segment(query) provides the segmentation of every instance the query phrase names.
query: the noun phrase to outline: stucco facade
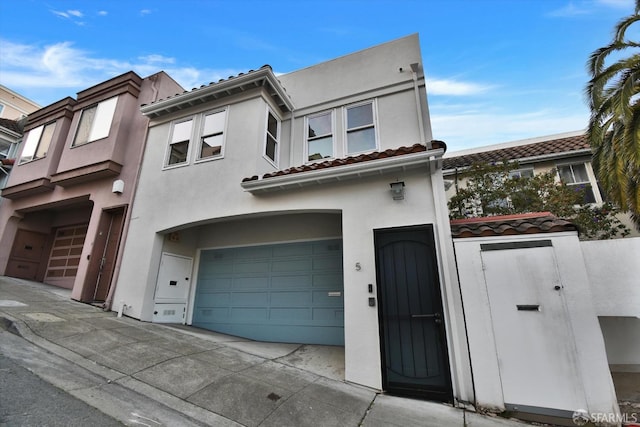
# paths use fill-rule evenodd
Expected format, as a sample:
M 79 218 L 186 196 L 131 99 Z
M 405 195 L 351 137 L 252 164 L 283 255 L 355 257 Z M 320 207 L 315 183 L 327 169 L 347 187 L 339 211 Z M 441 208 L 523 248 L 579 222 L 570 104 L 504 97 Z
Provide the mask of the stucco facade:
M 449 401 L 473 402 L 473 395 L 465 333 L 446 208 L 441 169 L 444 143 L 432 143 L 418 35 L 413 35 L 278 77 L 269 66 L 143 106 L 142 111 L 150 120 L 145 150 L 113 305 L 125 315 L 147 321 L 162 321 L 163 306 L 184 311 L 183 323 L 196 324 L 218 306 L 202 309 L 203 287 L 212 282 L 204 278 L 205 266 L 231 249 L 243 254 L 264 249 L 281 250 L 284 244 L 305 245 L 330 239 L 341 243 L 340 288 L 328 293 L 328 298 L 343 303 L 343 311 L 334 311 L 343 323 L 346 380 L 378 389 L 385 388 L 381 334 L 379 267 L 375 240 L 380 231 L 415 227 L 433 229 L 433 249 L 437 257 L 435 289 L 441 296 L 444 324 L 437 317 L 435 323 L 442 326 L 446 342 L 446 382 L 450 382 Z M 175 280 L 165 289 L 163 267 L 168 259 L 188 260 L 186 292 L 173 299 L 159 296 L 178 288 Z M 394 200 L 389 184 L 403 182 L 403 199 Z M 226 313 L 239 307 L 223 307 Z M 273 305 L 264 309 L 275 314 Z M 188 137 L 179 138 L 186 128 Z
M 71 289 L 73 298 L 82 301 L 109 304 L 111 280 L 119 265 L 119 247 L 123 237 L 123 226 L 127 219 L 143 150 L 148 121 L 139 111 L 140 105 L 183 89 L 163 72 L 144 78 L 130 72 L 79 92 L 76 99 L 68 97 L 28 115 L 23 142 L 17 153 L 13 169 L 6 186 L 2 191 L 3 202 L 0 208 L 0 274 L 40 281 Z

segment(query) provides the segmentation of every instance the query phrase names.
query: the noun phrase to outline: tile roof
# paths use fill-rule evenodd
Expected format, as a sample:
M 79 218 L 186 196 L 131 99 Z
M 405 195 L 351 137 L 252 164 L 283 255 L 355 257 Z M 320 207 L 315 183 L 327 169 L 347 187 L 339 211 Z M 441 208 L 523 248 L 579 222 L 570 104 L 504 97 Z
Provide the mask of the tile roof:
M 403 146 L 396 149 L 388 149 L 384 151 L 368 153 L 344 158 L 328 160 L 327 161 L 312 163 L 264 174 L 261 179 L 263 179 L 312 171 L 363 162 L 427 151 L 427 146 L 418 143 L 409 147 Z M 432 149 L 444 149 L 446 152 L 446 145 L 443 141 L 432 140 L 431 145 Z M 244 178 L 242 182 L 252 181 L 260 179 L 256 174 L 255 176 Z
M 287 110 L 291 108 L 290 101 L 285 89 L 281 86 L 270 65 L 266 64 L 256 70 L 250 70 L 245 73 L 242 72 L 236 75 L 194 88 L 165 98 L 156 100 L 148 104 L 142 104 L 141 107 L 144 112 L 167 103 L 178 103 L 183 102 L 190 106 L 196 105 L 229 96 L 241 93 L 248 89 L 263 86 L 268 88 L 269 93 L 281 109 Z M 170 108 L 168 113 L 182 108 Z M 270 74 L 272 78 L 270 79 L 264 74 Z M 219 90 L 218 94 L 212 93 Z
M 522 145 L 487 151 L 467 154 L 465 155 L 445 157 L 443 160 L 443 170 L 468 167 L 475 163 L 494 163 L 506 160 L 518 160 L 548 155 L 575 152 L 584 152 L 590 150 L 590 145 L 586 134 L 580 135 L 553 139 Z
M 23 134 L 23 129 L 18 121 L 4 118 L 0 118 L 0 126 L 19 134 Z
M 574 224 L 568 221 L 557 217 L 548 212 L 541 212 L 539 213 L 533 213 L 513 215 L 450 220 L 450 224 L 453 238 L 463 238 L 516 235 L 540 233 L 549 233 L 571 231 L 577 231 L 578 229 Z

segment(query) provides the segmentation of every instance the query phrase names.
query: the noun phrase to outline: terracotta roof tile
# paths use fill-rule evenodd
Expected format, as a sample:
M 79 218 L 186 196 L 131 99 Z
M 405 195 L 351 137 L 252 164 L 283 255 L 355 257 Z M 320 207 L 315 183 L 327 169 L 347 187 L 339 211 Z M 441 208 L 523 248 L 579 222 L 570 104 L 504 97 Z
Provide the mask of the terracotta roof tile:
M 456 238 L 482 237 L 516 235 L 540 233 L 549 233 L 569 231 L 578 231 L 577 227 L 572 223 L 568 221 L 557 217 L 547 212 L 514 215 L 474 218 L 454 220 L 450 221 L 452 236 Z
M 583 134 L 580 135 L 537 142 L 529 144 L 464 155 L 448 157 L 443 159 L 443 170 L 467 167 L 475 163 L 495 163 L 507 160 L 517 160 L 551 154 L 564 153 L 575 151 L 591 149 L 587 136 Z
M 405 146 L 394 149 L 389 149 L 379 152 L 375 152 L 342 158 L 307 164 L 299 166 L 264 174 L 261 178 L 265 179 L 280 176 L 306 172 L 357 163 L 415 153 L 427 151 L 426 145 L 420 144 L 415 144 L 409 147 Z M 442 149 L 446 150 L 446 144 L 442 141 L 435 140 L 431 142 L 432 149 Z M 246 182 L 261 179 L 255 176 L 244 178 L 242 182 Z
M 172 96 L 169 96 L 165 98 L 156 100 L 148 104 L 142 104 L 141 106 L 151 105 L 173 98 L 175 98 L 188 93 L 193 92 L 228 81 L 232 80 L 238 77 L 244 76 L 246 74 L 253 74 L 256 70 L 250 70 L 245 73 L 241 72 L 234 76 L 230 76 L 226 79 L 220 79 L 216 82 L 211 82 L 208 84 L 204 84 L 199 87 L 188 90 L 183 91 L 182 93 L 178 93 Z M 267 68 L 271 69 L 272 67 L 266 64 L 258 69 L 259 70 Z

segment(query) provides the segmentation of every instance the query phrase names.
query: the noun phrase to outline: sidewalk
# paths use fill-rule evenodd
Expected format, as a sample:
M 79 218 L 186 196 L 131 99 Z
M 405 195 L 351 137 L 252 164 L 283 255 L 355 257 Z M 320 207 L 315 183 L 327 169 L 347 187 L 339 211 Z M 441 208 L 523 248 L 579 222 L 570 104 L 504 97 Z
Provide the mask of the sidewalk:
M 171 326 L 141 322 L 70 300 L 69 291 L 38 283 L 0 276 L 0 352 L 58 387 L 127 425 L 174 426 L 451 426 L 487 427 L 492 426 L 527 426 L 521 422 L 483 415 L 442 404 L 390 396 L 343 381 L 344 361 L 343 348 L 337 347 L 257 342 L 184 326 Z

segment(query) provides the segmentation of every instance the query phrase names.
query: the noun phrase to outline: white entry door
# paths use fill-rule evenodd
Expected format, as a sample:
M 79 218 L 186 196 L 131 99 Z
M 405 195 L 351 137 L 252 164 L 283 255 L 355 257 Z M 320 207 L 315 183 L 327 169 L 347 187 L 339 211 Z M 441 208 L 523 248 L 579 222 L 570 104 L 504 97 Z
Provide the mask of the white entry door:
M 153 321 L 167 323 L 185 323 L 186 305 L 189 294 L 190 288 L 193 259 L 173 254 L 163 253 L 162 255 L 155 292 Z
M 481 245 L 481 253 L 489 299 L 504 399 L 506 408 L 552 415 L 562 411 L 572 412 L 577 409 L 586 407 L 584 392 L 576 364 L 574 338 L 565 306 L 562 283 L 558 272 L 553 248 L 549 239 L 535 242 L 523 242 L 488 244 Z

